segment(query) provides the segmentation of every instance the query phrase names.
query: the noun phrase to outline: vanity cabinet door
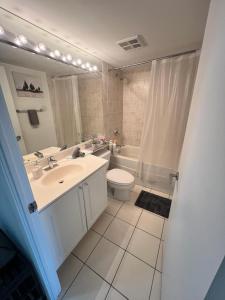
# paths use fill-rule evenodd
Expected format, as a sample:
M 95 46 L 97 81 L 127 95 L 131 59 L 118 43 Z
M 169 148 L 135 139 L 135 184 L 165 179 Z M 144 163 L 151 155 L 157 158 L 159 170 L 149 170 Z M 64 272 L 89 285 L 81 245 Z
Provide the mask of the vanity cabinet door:
M 87 223 L 88 229 L 92 228 L 91 227 L 106 208 L 108 200 L 107 199 L 107 189 L 106 170 L 106 166 L 104 166 L 88 178 L 87 178 L 83 184 L 83 188 L 85 204 Z
M 42 212 L 40 213 L 43 223 L 44 228 L 48 236 L 48 243 L 50 243 L 51 250 L 53 255 L 56 269 L 61 265 L 66 258 L 72 251 L 87 231 L 86 219 L 85 215 L 83 194 L 82 187 L 76 187 L 61 197 L 57 200 L 51 205 Z

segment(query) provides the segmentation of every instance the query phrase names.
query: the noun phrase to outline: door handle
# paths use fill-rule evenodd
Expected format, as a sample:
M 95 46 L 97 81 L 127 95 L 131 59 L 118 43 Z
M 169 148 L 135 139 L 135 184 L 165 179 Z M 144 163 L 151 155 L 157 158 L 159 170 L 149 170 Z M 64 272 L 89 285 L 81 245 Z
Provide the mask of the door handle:
M 19 134 L 17 137 L 16 135 L 16 140 L 19 141 L 21 140 L 21 136 Z

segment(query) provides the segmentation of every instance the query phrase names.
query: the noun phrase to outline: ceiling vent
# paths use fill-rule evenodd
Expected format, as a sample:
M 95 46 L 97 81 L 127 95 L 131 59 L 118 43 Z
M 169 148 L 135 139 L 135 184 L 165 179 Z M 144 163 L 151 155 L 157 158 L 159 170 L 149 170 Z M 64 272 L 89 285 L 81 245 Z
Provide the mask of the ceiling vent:
M 126 51 L 134 49 L 139 48 L 146 46 L 146 43 L 144 39 L 141 35 L 137 35 L 132 37 L 131 37 L 118 41 L 117 44 Z

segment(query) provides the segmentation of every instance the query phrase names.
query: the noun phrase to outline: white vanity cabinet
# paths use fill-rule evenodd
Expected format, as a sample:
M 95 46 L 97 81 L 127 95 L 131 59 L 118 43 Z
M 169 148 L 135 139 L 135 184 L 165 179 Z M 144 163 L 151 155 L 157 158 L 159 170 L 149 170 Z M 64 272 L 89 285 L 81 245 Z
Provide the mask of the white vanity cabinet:
M 46 233 L 46 245 L 50 250 L 53 257 L 54 266 L 57 270 L 59 267 L 80 241 L 90 227 L 91 227 L 107 206 L 107 192 L 106 171 L 106 167 L 105 165 L 99 169 L 82 182 L 59 198 L 42 211 L 40 213 L 41 222 Z
M 80 186 L 74 188 L 65 194 L 40 213 L 41 221 L 47 236 L 46 246 L 49 245 L 53 258 L 54 263 L 56 270 L 62 264 L 65 259 L 71 252 L 85 234 L 87 231 L 86 218 L 84 204 L 82 187 Z
M 108 200 L 107 199 L 107 189 L 106 170 L 107 166 L 104 166 L 89 177 L 87 178 L 83 184 L 83 189 L 85 208 L 87 220 L 87 224 L 89 230 L 91 227 L 106 208 Z

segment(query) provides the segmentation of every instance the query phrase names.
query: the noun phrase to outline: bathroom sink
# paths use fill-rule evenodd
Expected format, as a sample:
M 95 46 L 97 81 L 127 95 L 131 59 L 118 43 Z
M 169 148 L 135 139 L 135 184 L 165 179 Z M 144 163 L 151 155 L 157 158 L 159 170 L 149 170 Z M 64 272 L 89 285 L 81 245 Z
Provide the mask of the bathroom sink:
M 41 184 L 46 186 L 58 184 L 63 184 L 65 181 L 73 179 L 73 178 L 78 176 L 84 169 L 85 168 L 81 165 L 77 164 L 70 164 L 72 165 L 67 165 L 56 167 L 56 168 L 49 171 L 48 172 L 47 174 L 43 176 L 41 180 Z

